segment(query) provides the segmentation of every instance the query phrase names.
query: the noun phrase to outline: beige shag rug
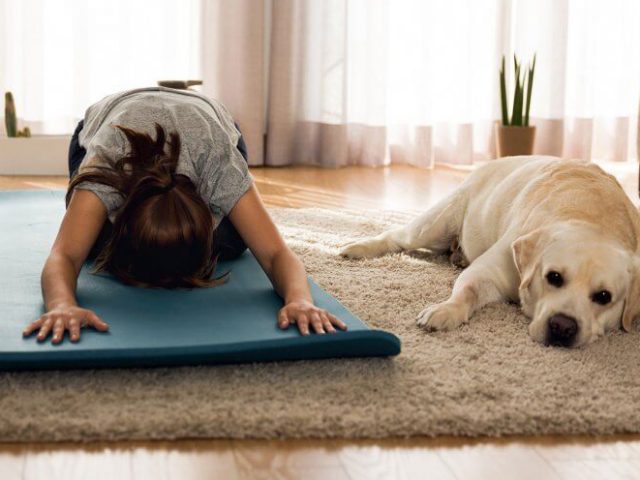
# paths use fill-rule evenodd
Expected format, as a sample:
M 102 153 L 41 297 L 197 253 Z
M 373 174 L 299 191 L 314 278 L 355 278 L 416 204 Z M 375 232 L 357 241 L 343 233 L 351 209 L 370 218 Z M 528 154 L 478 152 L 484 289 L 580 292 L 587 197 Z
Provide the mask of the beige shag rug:
M 640 431 L 640 337 L 636 334 L 613 334 L 586 348 L 571 350 L 542 347 L 529 339 L 526 329 L 527 322 L 514 305 L 495 305 L 485 308 L 467 325 L 456 332 L 429 334 L 416 327 L 413 319 L 424 306 L 447 298 L 457 273 L 443 258 L 401 254 L 365 261 L 347 261 L 336 256 L 340 244 L 407 221 L 408 215 L 307 209 L 273 211 L 274 216 L 291 246 L 300 254 L 313 278 L 371 326 L 387 329 L 401 337 L 403 352 L 396 358 L 309 361 L 211 367 L 0 373 L 0 441 L 35 441 L 143 439 L 168 439 L 190 437 L 261 438 L 298 437 L 378 437 L 420 435 L 597 434 Z

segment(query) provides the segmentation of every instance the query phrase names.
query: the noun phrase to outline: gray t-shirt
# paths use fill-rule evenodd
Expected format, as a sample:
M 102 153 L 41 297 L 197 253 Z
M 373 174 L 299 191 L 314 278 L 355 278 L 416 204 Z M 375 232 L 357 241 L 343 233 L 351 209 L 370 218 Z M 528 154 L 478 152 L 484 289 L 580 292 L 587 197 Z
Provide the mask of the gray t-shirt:
M 248 170 L 247 163 L 237 148 L 240 135 L 229 113 L 222 104 L 196 92 L 157 87 L 149 87 L 121 92 L 106 97 L 88 108 L 85 115 L 84 125 L 79 135 L 79 143 L 87 152 L 78 169 L 79 174 L 93 165 L 105 165 L 104 160 L 116 160 L 125 155 L 129 146 L 125 135 L 113 125 L 120 125 L 155 136 L 155 123 L 159 123 L 168 133 L 175 130 L 181 137 L 181 147 L 176 172 L 190 178 L 199 193 L 212 211 L 216 226 L 251 186 L 252 178 Z M 93 191 L 106 207 L 109 220 L 113 223 L 115 219 L 115 211 L 122 205 L 123 197 L 115 189 L 106 185 L 82 181 L 76 188 Z

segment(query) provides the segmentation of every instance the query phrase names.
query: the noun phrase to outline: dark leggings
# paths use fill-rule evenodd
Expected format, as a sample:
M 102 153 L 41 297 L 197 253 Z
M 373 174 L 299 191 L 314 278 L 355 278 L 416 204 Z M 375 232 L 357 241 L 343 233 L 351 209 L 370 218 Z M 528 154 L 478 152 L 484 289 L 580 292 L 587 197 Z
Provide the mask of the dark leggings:
M 245 243 L 229 219 L 225 215 L 216 229 L 213 236 L 214 244 L 214 254 L 219 255 L 219 260 L 227 260 L 236 258 L 242 254 L 247 248 Z M 71 180 L 77 173 L 79 166 L 86 154 L 86 149 L 79 145 L 78 136 L 83 127 L 83 121 L 80 121 L 75 130 L 70 143 L 68 162 L 69 176 Z M 95 258 L 102 249 L 110 237 L 112 232 L 113 226 L 107 218 L 98 237 L 89 254 L 89 258 Z M 243 136 L 241 134 L 237 146 L 246 162 L 248 158 L 247 149 Z

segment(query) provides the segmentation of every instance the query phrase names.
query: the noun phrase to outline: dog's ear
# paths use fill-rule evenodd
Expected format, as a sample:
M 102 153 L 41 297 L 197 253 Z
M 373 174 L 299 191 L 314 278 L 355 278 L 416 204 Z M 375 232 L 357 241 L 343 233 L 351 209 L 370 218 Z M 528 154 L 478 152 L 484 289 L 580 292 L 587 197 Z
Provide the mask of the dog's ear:
M 544 228 L 539 228 L 516 239 L 511 246 L 515 265 L 520 275 L 521 282 L 519 288 L 523 289 L 528 287 L 531 281 L 542 250 L 542 244 L 548 240 L 548 231 Z
M 640 258 L 638 255 L 634 255 L 630 264 L 629 265 L 631 280 L 625 301 L 622 317 L 622 328 L 627 332 L 631 331 L 634 322 L 640 315 Z

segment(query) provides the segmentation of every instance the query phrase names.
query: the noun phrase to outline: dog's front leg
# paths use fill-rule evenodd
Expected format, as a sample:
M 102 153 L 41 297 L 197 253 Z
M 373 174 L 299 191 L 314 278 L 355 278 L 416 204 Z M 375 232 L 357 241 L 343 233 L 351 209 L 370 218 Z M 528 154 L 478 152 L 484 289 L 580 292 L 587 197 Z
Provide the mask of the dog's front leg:
M 451 297 L 446 301 L 426 308 L 418 315 L 417 324 L 430 330 L 452 330 L 467 322 L 474 312 L 489 303 L 505 300 L 517 294 L 518 277 L 511 256 L 511 250 L 496 244 L 472 263 L 468 268 L 461 273 L 454 285 Z

